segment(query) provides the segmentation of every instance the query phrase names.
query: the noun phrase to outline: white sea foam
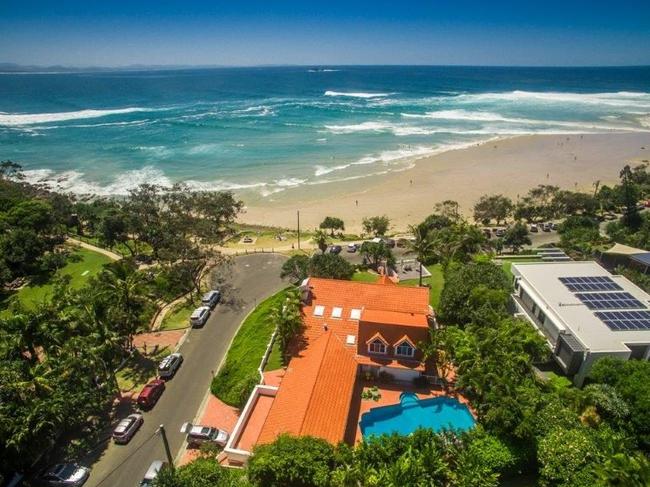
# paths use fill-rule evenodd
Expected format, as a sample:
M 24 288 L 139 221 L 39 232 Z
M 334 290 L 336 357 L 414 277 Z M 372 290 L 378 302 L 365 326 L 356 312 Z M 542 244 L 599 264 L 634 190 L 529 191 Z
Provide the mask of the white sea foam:
M 380 132 L 389 130 L 392 128 L 392 124 L 380 121 L 367 121 L 356 124 L 342 125 L 325 125 L 326 129 L 335 134 L 347 134 L 359 132 Z
M 91 109 L 69 112 L 28 114 L 8 113 L 0 112 L 0 125 L 13 126 L 25 125 L 56 122 L 71 120 L 97 118 L 111 115 L 124 114 L 147 111 L 151 111 L 151 109 L 136 107 L 129 107 L 131 108 L 100 110 Z
M 336 69 L 308 69 L 308 72 L 313 73 L 317 73 L 334 72 L 338 72 L 342 70 Z
M 341 92 L 328 90 L 324 92 L 324 96 L 337 97 L 347 97 L 369 99 L 374 98 L 387 97 L 392 95 L 394 93 L 378 93 L 356 92 Z
M 489 102 L 493 101 L 502 102 L 530 102 L 587 104 L 592 105 L 625 106 L 638 107 L 640 102 L 643 106 L 650 106 L 650 93 L 642 92 L 585 93 L 553 92 L 534 92 L 517 90 L 509 92 L 497 93 L 463 94 L 454 97 L 457 101 L 464 102 Z

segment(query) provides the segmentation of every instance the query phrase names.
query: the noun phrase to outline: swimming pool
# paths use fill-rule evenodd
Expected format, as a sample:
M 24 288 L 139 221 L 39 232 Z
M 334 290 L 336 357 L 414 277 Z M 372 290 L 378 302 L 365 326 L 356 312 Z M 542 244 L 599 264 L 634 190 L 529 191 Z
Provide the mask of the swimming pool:
M 430 428 L 437 432 L 446 429 L 461 431 L 470 429 L 475 425 L 475 420 L 466 405 L 462 404 L 454 398 L 444 396 L 421 400 L 413 393 L 402 393 L 399 404 L 374 408 L 363 414 L 361 418 L 360 425 L 363 436 L 390 434 L 394 432 L 403 435 L 407 435 L 419 428 Z

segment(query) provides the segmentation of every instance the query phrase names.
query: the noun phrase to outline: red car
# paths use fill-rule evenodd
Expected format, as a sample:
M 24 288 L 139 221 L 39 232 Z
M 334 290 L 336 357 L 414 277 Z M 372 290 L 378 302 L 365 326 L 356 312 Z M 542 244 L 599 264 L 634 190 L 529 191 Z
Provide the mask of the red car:
M 155 379 L 151 381 L 151 382 L 144 386 L 137 399 L 137 404 L 143 409 L 149 409 L 153 407 L 162 394 L 165 388 L 165 382 L 160 379 Z

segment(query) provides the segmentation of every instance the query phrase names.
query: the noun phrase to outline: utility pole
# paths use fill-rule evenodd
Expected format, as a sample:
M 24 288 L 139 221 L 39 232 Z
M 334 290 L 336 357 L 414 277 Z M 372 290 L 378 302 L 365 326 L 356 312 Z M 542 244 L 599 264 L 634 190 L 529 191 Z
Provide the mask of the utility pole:
M 159 430 L 163 442 L 167 458 L 169 466 L 172 470 L 173 472 L 174 468 L 174 464 L 170 449 L 163 423 L 159 426 Z
M 300 213 L 298 209 L 297 211 L 297 238 L 298 238 L 297 242 L 298 250 L 300 250 Z

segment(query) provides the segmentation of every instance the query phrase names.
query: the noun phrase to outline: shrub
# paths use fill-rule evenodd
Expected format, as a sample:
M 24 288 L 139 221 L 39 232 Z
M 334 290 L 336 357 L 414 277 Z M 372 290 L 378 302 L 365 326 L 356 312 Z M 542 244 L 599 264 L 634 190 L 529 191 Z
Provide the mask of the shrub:
M 421 376 L 414 377 L 412 381 L 413 385 L 418 388 L 423 388 L 428 386 L 429 384 L 427 377 L 423 376 L 419 375 Z

